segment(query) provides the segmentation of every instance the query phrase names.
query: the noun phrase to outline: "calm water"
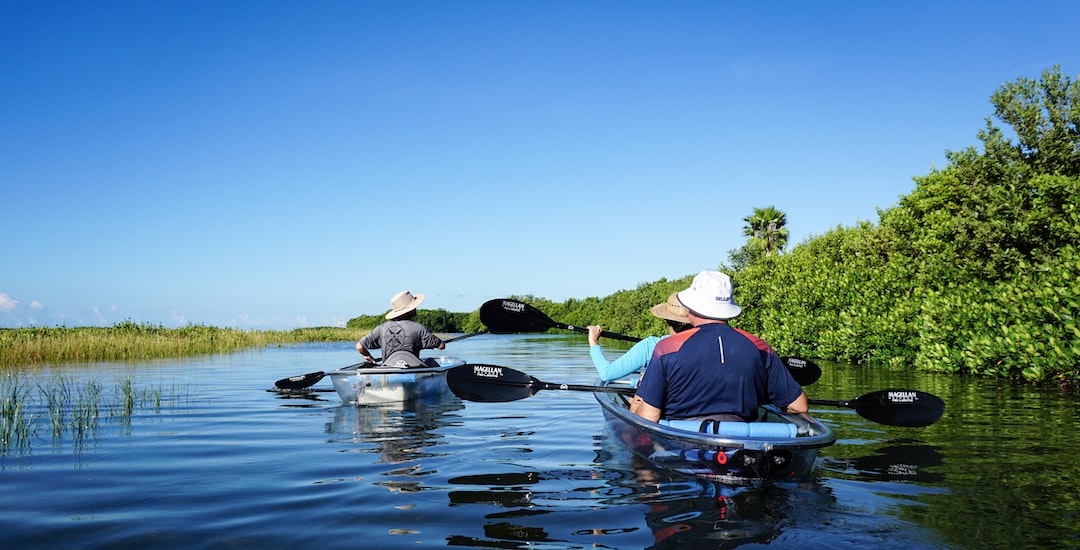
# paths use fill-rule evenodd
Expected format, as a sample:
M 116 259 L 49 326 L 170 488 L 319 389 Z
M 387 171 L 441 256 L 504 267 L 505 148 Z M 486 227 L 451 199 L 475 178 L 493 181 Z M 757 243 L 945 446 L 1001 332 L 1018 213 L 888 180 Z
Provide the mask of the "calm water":
M 890 428 L 871 423 L 847 409 L 820 407 L 812 412 L 835 429 L 839 443 L 822 451 L 812 480 L 759 487 L 732 487 L 672 476 L 635 460 L 604 435 L 601 411 L 589 392 L 547 390 L 519 402 L 492 404 L 451 401 L 410 408 L 343 406 L 326 377 L 308 395 L 284 395 L 268 390 L 278 378 L 352 364 L 358 359 L 350 343 L 275 348 L 209 358 L 84 366 L 35 372 L 44 381 L 58 373 L 110 387 L 127 378 L 137 387 L 162 390 L 164 399 L 141 402 L 130 415 L 106 414 L 83 437 L 53 435 L 44 418 L 28 448 L 6 449 L 0 460 L 0 530 L 5 547 L 304 548 L 386 548 L 448 546 L 483 548 L 725 548 L 746 545 L 800 548 L 1080 548 L 1080 410 L 1076 395 L 962 378 L 876 372 L 822 363 L 825 376 L 806 391 L 816 399 L 847 399 L 885 387 L 911 387 L 941 395 L 948 407 L 942 421 L 926 429 Z M 546 381 L 591 384 L 594 379 L 584 336 L 503 336 L 481 336 L 450 344 L 446 352 L 472 361 L 509 365 Z M 612 358 L 619 344 L 605 342 Z

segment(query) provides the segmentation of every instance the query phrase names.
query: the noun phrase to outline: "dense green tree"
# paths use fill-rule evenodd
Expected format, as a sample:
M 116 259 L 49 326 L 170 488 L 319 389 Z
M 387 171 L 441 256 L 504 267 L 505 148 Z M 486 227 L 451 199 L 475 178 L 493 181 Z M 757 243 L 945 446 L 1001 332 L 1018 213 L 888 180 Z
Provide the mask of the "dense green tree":
M 724 267 L 726 270 L 736 272 L 741 271 L 749 266 L 765 257 L 765 251 L 762 242 L 750 239 L 739 248 L 729 251 L 728 256 L 728 265 Z
M 783 255 L 787 242 L 786 215 L 773 207 L 757 208 L 745 219 L 747 244 L 728 255 L 732 265 L 720 267 L 733 275 L 736 299 L 745 312 L 732 323 L 764 337 L 781 353 L 852 362 L 1068 383 L 1080 380 L 1080 162 L 1080 86 L 1054 67 L 1036 81 L 1023 78 L 1004 85 L 991 96 L 995 117 L 1010 126 L 1004 131 L 990 120 L 977 135 L 983 147 L 945 152 L 949 164 L 915 180 L 916 188 L 891 208 L 879 211 L 879 223 L 862 222 L 807 239 Z M 532 304 L 556 320 L 580 326 L 601 324 L 610 331 L 639 336 L 664 333 L 663 323 L 648 314 L 649 307 L 690 284 L 692 273 L 682 278 L 641 284 L 636 289 L 558 303 L 532 296 L 510 297 Z M 474 332 L 482 328 L 476 311 L 458 317 L 463 332 Z
M 1077 257 L 1080 241 L 1080 144 L 1077 85 L 1053 68 L 1037 83 L 1028 79 L 1005 85 L 992 96 L 996 117 L 1011 124 L 1017 143 L 991 122 L 978 135 L 983 147 L 947 153 L 948 166 L 916 179 L 917 187 L 893 208 L 879 212 L 880 224 L 838 229 L 800 244 L 789 254 L 748 269 L 737 278 L 737 292 L 753 301 L 739 322 L 759 332 L 779 347 L 824 358 L 918 366 L 928 370 L 1020 377 L 1031 380 L 1076 379 L 1080 360 L 1080 332 L 1075 315 L 1080 309 Z

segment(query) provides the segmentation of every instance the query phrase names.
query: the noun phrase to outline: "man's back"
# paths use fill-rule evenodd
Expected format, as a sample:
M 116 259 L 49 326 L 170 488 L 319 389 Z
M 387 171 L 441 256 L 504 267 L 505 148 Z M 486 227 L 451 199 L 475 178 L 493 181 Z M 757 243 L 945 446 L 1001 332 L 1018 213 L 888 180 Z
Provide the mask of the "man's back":
M 666 338 L 658 343 L 637 392 L 646 403 L 662 410 L 664 418 L 696 418 L 712 415 L 733 414 L 748 420 L 755 418 L 760 403 L 771 401 L 782 407 L 796 399 L 802 392 L 767 343 L 748 333 L 735 329 L 724 323 L 705 323 L 685 332 Z
M 384 358 L 397 351 L 408 351 L 418 356 L 421 350 L 438 346 L 441 341 L 436 337 L 423 325 L 411 320 L 393 320 L 384 322 L 377 326 L 359 341 L 366 349 L 380 348 Z

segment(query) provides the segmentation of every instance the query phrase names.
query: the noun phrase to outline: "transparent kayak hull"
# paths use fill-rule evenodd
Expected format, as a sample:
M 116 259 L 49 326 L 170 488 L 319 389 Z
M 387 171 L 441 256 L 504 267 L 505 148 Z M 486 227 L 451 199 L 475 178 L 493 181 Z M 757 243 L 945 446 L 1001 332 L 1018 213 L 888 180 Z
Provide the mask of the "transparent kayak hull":
M 602 409 L 608 433 L 633 453 L 661 468 L 727 482 L 744 482 L 801 479 L 810 476 L 819 449 L 834 444 L 836 439 L 831 429 L 808 415 L 789 414 L 772 405 L 761 406 L 757 422 L 708 423 L 704 426 L 698 421 L 651 422 L 629 411 L 626 395 L 612 392 L 593 392 Z M 618 381 L 610 383 L 598 382 L 599 385 L 616 385 Z
M 352 366 L 328 372 L 336 392 L 344 403 L 362 405 L 419 401 L 439 400 L 453 397 L 446 383 L 445 374 L 448 369 L 465 364 L 463 360 L 453 357 L 441 356 L 425 359 L 422 366 L 363 366 Z

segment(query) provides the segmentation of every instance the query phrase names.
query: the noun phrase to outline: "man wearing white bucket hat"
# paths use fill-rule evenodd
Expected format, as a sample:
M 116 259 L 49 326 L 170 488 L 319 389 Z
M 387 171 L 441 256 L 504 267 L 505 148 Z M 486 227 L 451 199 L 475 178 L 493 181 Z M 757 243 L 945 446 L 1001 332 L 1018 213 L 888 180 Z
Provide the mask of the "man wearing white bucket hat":
M 760 404 L 772 403 L 793 413 L 805 413 L 808 409 L 808 401 L 801 388 L 769 345 L 758 337 L 728 325 L 727 321 L 738 316 L 742 309 L 734 302 L 732 284 L 728 275 L 715 271 L 703 271 L 694 277 L 690 287 L 677 293 L 678 301 L 687 309 L 694 328 L 666 338 L 657 343 L 631 405 L 631 411 L 649 420 L 678 419 L 754 420 Z
M 356 343 L 356 348 L 370 364 L 377 362 L 368 349 L 380 348 L 384 359 L 397 351 L 407 351 L 418 357 L 421 349 L 445 349 L 444 342 L 423 325 L 413 320 L 416 314 L 416 308 L 423 302 L 425 295 L 419 293 L 415 295 L 408 291 L 401 291 L 391 299 L 392 310 L 384 316 L 389 320 L 380 324 Z

